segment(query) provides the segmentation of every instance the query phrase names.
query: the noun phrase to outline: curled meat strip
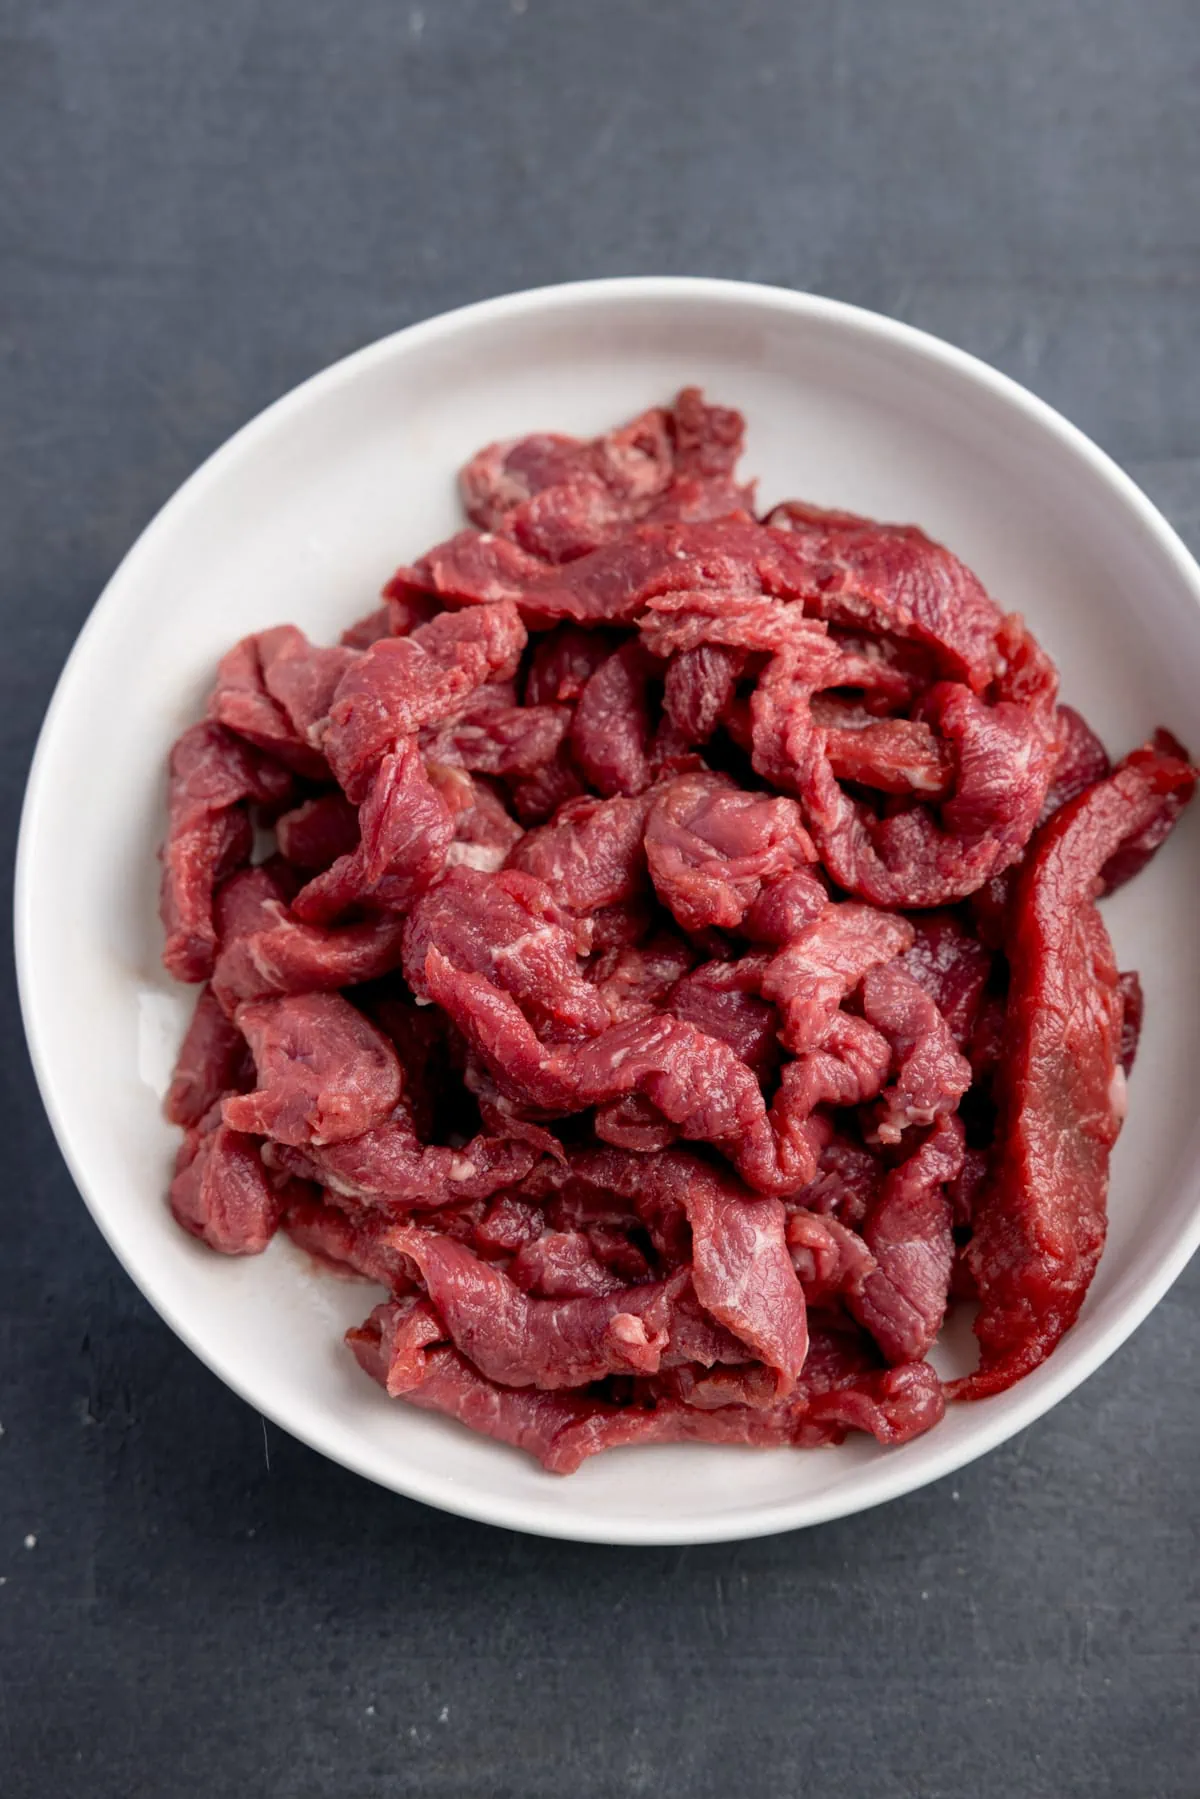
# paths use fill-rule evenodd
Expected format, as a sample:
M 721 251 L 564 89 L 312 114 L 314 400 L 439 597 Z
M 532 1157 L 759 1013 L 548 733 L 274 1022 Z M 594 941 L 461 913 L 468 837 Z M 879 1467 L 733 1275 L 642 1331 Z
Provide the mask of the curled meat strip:
M 1010 978 L 1002 1055 L 995 1079 L 1000 1112 L 991 1177 L 977 1198 L 968 1261 L 981 1302 L 975 1328 L 981 1347 L 981 1369 L 954 1385 L 957 1397 L 978 1398 L 1001 1391 L 1042 1362 L 1075 1319 L 1095 1270 L 1105 1238 L 1108 1159 L 1125 1114 L 1125 1079 L 1121 1064 L 1124 999 L 1110 940 L 1094 901 L 1105 867 L 1131 839 L 1151 831 L 1192 793 L 1196 776 L 1187 763 L 1152 745 L 1132 753 L 1109 777 L 1081 793 L 1045 823 L 1035 840 L 1014 894 L 1007 943 Z

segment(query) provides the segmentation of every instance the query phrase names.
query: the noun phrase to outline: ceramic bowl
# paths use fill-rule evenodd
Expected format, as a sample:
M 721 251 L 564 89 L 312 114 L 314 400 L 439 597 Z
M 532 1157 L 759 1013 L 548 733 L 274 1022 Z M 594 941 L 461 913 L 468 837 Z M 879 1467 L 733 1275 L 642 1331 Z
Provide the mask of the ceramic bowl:
M 326 640 L 370 607 L 390 570 L 458 526 L 455 470 L 483 442 L 540 428 L 592 434 L 695 381 L 748 417 L 747 468 L 765 502 L 791 495 L 888 519 L 915 520 L 966 559 L 1003 608 L 1022 611 L 1061 667 L 1065 695 L 1119 752 L 1162 723 L 1200 748 L 1200 571 L 1149 501 L 1101 451 L 1047 406 L 982 363 L 916 330 L 830 300 L 733 282 L 655 278 L 592 282 L 508 296 L 439 317 L 372 345 L 306 382 L 239 432 L 180 489 L 125 558 L 80 636 L 49 711 L 30 780 L 17 869 L 17 942 L 22 1001 L 37 1077 L 62 1150 L 95 1219 L 134 1280 L 175 1331 L 235 1390 L 267 1417 L 335 1460 L 395 1490 L 483 1521 L 567 1538 L 630 1543 L 683 1543 L 757 1535 L 831 1519 L 903 1494 L 964 1465 L 1043 1414 L 1101 1364 L 1158 1301 L 1200 1239 L 1192 1023 L 1199 1012 L 1200 807 L 1144 875 L 1105 906 L 1121 967 L 1141 970 L 1147 1016 L 1126 1125 L 1112 1163 L 1110 1240 L 1080 1319 L 1045 1366 L 1001 1397 L 954 1407 L 931 1434 L 893 1451 L 860 1438 L 834 1450 L 762 1452 L 696 1445 L 615 1451 L 558 1480 L 518 1453 L 389 1399 L 361 1373 L 340 1338 L 374 1303 L 371 1290 L 322 1272 L 284 1240 L 257 1259 L 223 1260 L 175 1227 L 163 1201 L 176 1140 L 159 1107 L 192 998 L 160 971 L 155 848 L 164 831 L 164 760 L 173 736 L 198 715 L 218 657 L 241 634 L 287 620 Z M 962 1327 L 934 1353 L 945 1372 L 971 1365 L 970 1335 Z

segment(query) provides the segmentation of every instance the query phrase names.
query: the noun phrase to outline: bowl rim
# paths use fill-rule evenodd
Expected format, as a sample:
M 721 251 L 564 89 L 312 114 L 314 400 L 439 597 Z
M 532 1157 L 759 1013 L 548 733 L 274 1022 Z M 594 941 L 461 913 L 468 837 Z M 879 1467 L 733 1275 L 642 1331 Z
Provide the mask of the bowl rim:
M 628 1546 L 679 1545 L 747 1539 L 846 1517 L 940 1480 L 989 1452 L 1053 1408 L 1111 1356 L 1155 1307 L 1200 1245 L 1200 1166 L 1181 1176 L 1178 1187 L 1193 1198 L 1191 1216 L 1150 1273 L 1117 1304 L 1114 1318 L 1072 1357 L 1053 1357 L 1011 1393 L 991 1418 L 985 1410 L 998 1401 L 977 1401 L 979 1425 L 966 1440 L 938 1451 L 934 1433 L 918 1463 L 897 1452 L 870 1464 L 857 1485 L 699 1518 L 572 1517 L 562 1509 L 465 1489 L 453 1478 L 384 1465 L 384 1456 L 365 1441 L 359 1454 L 323 1440 L 320 1425 L 282 1415 L 255 1393 L 253 1375 L 226 1360 L 218 1343 L 203 1341 L 141 1266 L 136 1242 L 121 1240 L 96 1195 L 72 1134 L 68 1096 L 59 1089 L 51 1063 L 31 942 L 37 850 L 37 820 L 60 724 L 85 676 L 89 647 L 155 544 L 206 497 L 212 483 L 308 406 L 396 355 L 432 346 L 442 339 L 524 314 L 638 302 L 716 305 L 825 323 L 903 352 L 911 362 L 957 375 L 1020 413 L 1095 478 L 1133 519 L 1200 608 L 1200 567 L 1162 514 L 1111 457 L 1053 407 L 981 359 L 919 328 L 837 299 L 770 285 L 716 277 L 640 275 L 590 279 L 524 289 L 460 306 L 401 328 L 344 356 L 283 393 L 213 450 L 150 519 L 106 582 L 64 662 L 39 733 L 21 812 L 14 880 L 14 940 L 19 1003 L 36 1081 L 61 1155 L 100 1232 L 135 1285 L 173 1332 L 241 1399 L 304 1444 L 379 1485 L 467 1519 L 557 1539 Z

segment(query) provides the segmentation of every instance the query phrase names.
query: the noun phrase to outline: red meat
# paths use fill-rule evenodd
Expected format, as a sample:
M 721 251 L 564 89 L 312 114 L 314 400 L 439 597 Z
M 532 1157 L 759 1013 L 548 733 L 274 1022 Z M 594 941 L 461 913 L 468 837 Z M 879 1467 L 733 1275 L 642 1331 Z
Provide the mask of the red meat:
M 405 931 L 404 968 L 411 989 L 422 999 L 432 996 L 429 972 L 430 956 L 448 957 L 454 967 L 485 975 L 524 1006 L 535 1025 L 549 1037 L 566 1038 L 603 1029 L 607 1018 L 602 1002 L 579 970 L 579 932 L 574 920 L 555 904 L 548 885 L 515 869 L 489 876 L 469 867 L 454 868 L 413 910 Z
M 796 1053 L 819 1047 L 842 1000 L 855 989 L 870 968 L 889 963 L 913 944 L 913 927 L 905 920 L 853 902 L 826 906 L 815 921 L 794 937 L 769 963 L 762 979 L 761 993 L 778 1005 L 782 1019 L 782 1041 Z
M 298 1246 L 323 1263 L 329 1263 L 341 1272 L 356 1274 L 387 1287 L 393 1295 L 411 1293 L 415 1288 L 415 1264 L 391 1244 L 389 1222 L 372 1215 L 350 1216 L 333 1205 L 320 1203 L 309 1196 L 310 1190 L 294 1182 L 297 1195 L 285 1205 L 281 1228 Z M 434 1341 L 445 1338 L 441 1327 Z
M 463 1245 L 429 1231 L 397 1227 L 390 1240 L 418 1265 L 430 1296 L 446 1324 L 450 1338 L 484 1376 L 509 1387 L 535 1386 L 544 1390 L 585 1385 L 613 1373 L 655 1373 L 668 1342 L 672 1289 L 663 1283 L 568 1299 L 529 1298 L 503 1271 L 481 1260 Z
M 386 1118 L 401 1096 L 400 1067 L 390 1043 L 338 993 L 312 993 L 252 1001 L 238 1007 L 235 1020 L 253 1053 L 259 1084 L 254 1092 L 225 1099 L 222 1116 L 229 1127 L 295 1145 L 333 1143 L 354 1137 Z
M 323 871 L 342 856 L 350 854 L 358 844 L 359 834 L 357 811 L 340 792 L 321 795 L 306 801 L 276 820 L 276 835 L 281 854 L 297 868 L 311 873 Z
M 977 1299 L 981 1368 L 952 1389 L 969 1399 L 1000 1390 L 1044 1359 L 1076 1315 L 1103 1244 L 1106 1176 L 1143 1015 L 1137 975 L 1119 975 L 1094 900 L 1137 872 L 1178 820 L 1196 775 L 1168 732 L 1114 770 L 1080 714 L 1057 702 L 1058 672 L 1018 615 L 1003 615 L 958 558 L 917 530 L 789 501 L 759 522 L 736 471 L 743 420 L 691 390 L 594 440 L 541 434 L 485 448 L 462 474 L 472 526 L 391 577 L 376 609 L 330 650 L 289 625 L 245 637 L 221 662 L 207 718 L 173 750 L 161 903 L 169 971 L 203 986 L 165 1105 L 185 1130 L 169 1201 L 182 1226 L 225 1254 L 260 1251 L 278 1226 L 327 1267 L 380 1283 L 391 1295 L 347 1341 L 385 1391 L 534 1454 L 553 1473 L 617 1444 L 689 1441 L 792 1449 L 841 1442 L 850 1429 L 896 1445 L 938 1423 L 946 1397 L 925 1356 L 958 1298 Z M 273 829 L 278 852 L 250 866 L 259 833 Z
M 957 1397 L 978 1398 L 1003 1390 L 1043 1361 L 1077 1316 L 1105 1241 L 1108 1158 L 1123 1119 L 1125 1099 L 1120 1057 L 1124 1005 L 1108 935 L 1092 900 L 1104 868 L 1123 846 L 1177 812 L 1193 789 L 1196 774 L 1186 762 L 1151 746 L 1133 753 L 1107 778 L 1062 807 L 1041 829 L 1020 876 L 1011 913 L 1007 947 L 1011 973 L 1003 1056 L 995 1078 L 1000 1112 L 993 1177 L 980 1197 L 967 1259 L 982 1301 L 975 1328 L 981 1347 L 981 1368 L 953 1388 Z
M 932 1125 L 938 1118 L 955 1113 L 972 1080 L 971 1064 L 958 1050 L 948 1024 L 927 992 L 902 968 L 895 963 L 869 968 L 862 981 L 862 1006 L 865 1019 L 886 1038 L 892 1049 L 892 1080 L 884 1092 L 873 1126 L 873 1136 L 882 1143 L 897 1144 L 908 1129 Z
M 294 911 L 308 923 L 326 923 L 357 907 L 403 912 L 443 869 L 456 833 L 455 819 L 438 786 L 431 780 L 413 739 L 408 738 L 380 757 L 358 811 L 359 839 L 354 849 L 312 879 L 295 898 Z
M 666 672 L 664 687 L 664 706 L 668 716 L 689 744 L 703 744 L 709 740 L 731 705 L 746 658 L 740 651 L 717 644 L 702 643 L 694 648 L 683 650 L 672 656 Z
M 616 1023 L 651 1015 L 661 1009 L 694 964 L 695 954 L 690 946 L 674 934 L 662 932 L 637 947 L 628 946 L 610 950 L 597 957 L 588 971 L 588 978 L 593 981 L 605 1005 L 610 1021 Z
M 964 1150 L 963 1128 L 957 1118 L 942 1118 L 914 1155 L 888 1174 L 862 1226 L 862 1239 L 877 1263 L 848 1300 L 852 1312 L 874 1337 L 887 1361 L 893 1365 L 923 1360 L 945 1319 L 954 1249 L 951 1206 L 945 1187 L 961 1172 Z
M 417 1136 L 410 1116 L 401 1113 L 348 1139 L 298 1147 L 280 1141 L 268 1148 L 270 1162 L 291 1174 L 322 1186 L 333 1201 L 383 1211 L 398 1217 L 410 1212 L 434 1211 L 459 1202 L 487 1199 L 522 1180 L 539 1160 L 538 1147 L 504 1136 L 478 1135 L 458 1149 L 424 1142 Z
M 282 1204 L 262 1165 L 258 1144 L 252 1138 L 221 1123 L 221 1112 L 215 1105 L 202 1121 L 187 1133 L 178 1153 L 169 1193 L 169 1204 L 178 1224 L 224 1255 L 260 1254 L 271 1240 L 279 1219 Z
M 710 926 L 737 930 L 766 887 L 816 858 L 796 803 L 783 798 L 744 792 L 707 772 L 685 775 L 665 785 L 646 818 L 645 845 L 650 873 L 659 897 L 686 931 L 699 932 Z
M 676 1017 L 727 1043 L 762 1081 L 769 1077 L 777 1067 L 781 1055 L 778 1040 L 779 1016 L 774 1006 L 760 996 L 766 959 L 762 956 L 747 956 L 736 962 L 708 962 L 682 978 L 670 993 L 669 1007 Z
M 601 909 L 638 898 L 649 887 L 644 839 L 650 796 L 634 798 L 588 799 L 571 800 L 560 809 L 553 823 L 528 832 L 509 855 L 509 865 L 545 881 L 560 905 L 570 912 L 589 917 Z
M 629 641 L 607 658 L 588 679 L 577 703 L 571 727 L 571 747 L 576 764 L 592 787 L 606 795 L 642 793 L 649 785 L 652 777 L 651 756 L 654 722 L 649 689 L 658 672 L 656 663 L 636 640 Z
M 244 1037 L 227 1016 L 211 987 L 205 986 L 198 996 L 193 1015 L 182 1044 L 164 1106 L 167 1119 L 183 1128 L 194 1126 L 225 1093 L 250 1085 L 254 1069 Z
M 220 879 L 249 859 L 253 838 L 245 801 L 276 805 L 288 796 L 292 779 L 287 770 L 259 755 L 217 723 L 203 723 L 193 726 L 180 737 L 171 752 L 168 835 L 162 850 L 161 917 L 166 936 L 163 960 L 166 969 L 179 980 L 198 983 L 211 975 L 217 944 L 212 914 L 213 892 Z
M 381 639 L 353 663 L 341 680 L 332 703 L 321 744 L 338 781 L 352 801 L 362 801 L 379 758 L 420 729 L 450 719 L 463 710 L 472 694 L 491 680 L 512 678 L 526 642 L 526 633 L 512 605 L 503 603 L 459 615 L 445 614 L 416 629 L 409 637 Z

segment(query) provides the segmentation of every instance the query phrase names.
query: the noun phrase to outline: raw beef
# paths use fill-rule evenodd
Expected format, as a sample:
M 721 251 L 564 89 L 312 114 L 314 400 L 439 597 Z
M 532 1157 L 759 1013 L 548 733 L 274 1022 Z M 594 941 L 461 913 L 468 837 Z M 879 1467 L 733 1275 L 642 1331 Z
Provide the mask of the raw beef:
M 1059 699 L 1057 670 L 1019 616 L 1001 610 L 955 553 L 917 529 L 787 500 L 759 519 L 737 470 L 744 421 L 691 389 L 596 438 L 537 433 L 484 447 L 461 474 L 469 526 L 392 575 L 376 609 L 324 648 L 288 624 L 245 637 L 221 660 L 206 717 L 172 751 L 161 899 L 167 970 L 201 987 L 165 1104 L 184 1134 L 168 1198 L 180 1226 L 222 1254 L 262 1252 L 278 1228 L 326 1270 L 370 1281 L 387 1294 L 347 1342 L 385 1393 L 528 1453 L 558 1475 L 617 1445 L 697 1442 L 764 1449 L 819 1448 L 859 1431 L 886 1448 L 936 1426 L 948 1400 L 997 1394 L 1047 1357 L 1079 1312 L 1104 1242 L 1107 1172 L 1144 1016 L 1137 974 L 1119 972 L 1095 901 L 1137 873 L 1175 827 L 1196 781 L 1185 750 L 1165 730 L 1115 769 L 1084 717 Z M 951 1307 L 976 1301 L 980 1368 L 946 1389 L 927 1359 Z

